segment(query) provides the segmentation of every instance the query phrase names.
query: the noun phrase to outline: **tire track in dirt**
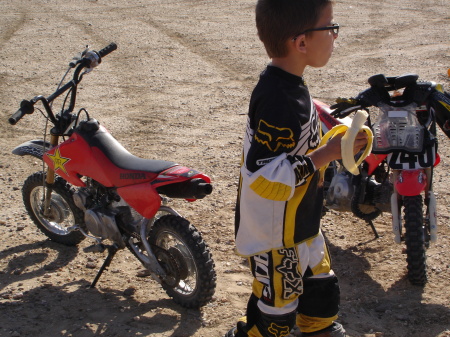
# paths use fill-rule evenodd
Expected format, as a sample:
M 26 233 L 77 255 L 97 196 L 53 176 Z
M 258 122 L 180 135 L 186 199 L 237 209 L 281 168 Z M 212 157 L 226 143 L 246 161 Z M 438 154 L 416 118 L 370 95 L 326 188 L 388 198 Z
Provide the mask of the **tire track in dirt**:
M 181 45 L 189 51 L 220 70 L 222 76 L 228 79 L 232 83 L 236 83 L 248 85 L 253 82 L 253 77 L 242 73 L 242 69 L 247 67 L 245 65 L 230 61 L 225 58 L 220 56 L 220 52 L 212 49 L 208 48 L 207 44 L 196 42 L 189 35 L 189 33 L 183 33 L 171 28 L 160 20 L 156 19 L 156 14 L 145 12 L 150 11 L 147 7 L 139 6 L 132 6 L 120 7 L 115 4 L 96 2 L 94 6 L 105 8 L 97 11 L 103 13 L 113 13 L 111 20 L 114 20 L 113 16 L 118 19 L 122 15 L 127 15 L 127 18 L 150 26 L 169 38 L 173 43 Z M 47 6 L 47 11 L 58 13 L 58 17 L 62 18 L 68 22 L 81 28 L 87 35 L 92 36 L 94 41 L 101 44 L 106 44 L 110 42 L 100 37 L 93 26 L 87 21 L 71 16 L 59 11 L 54 11 L 51 6 Z M 185 1 L 182 7 L 198 7 L 200 4 L 193 4 L 189 1 Z M 177 1 L 172 3 L 179 5 Z M 183 12 L 181 7 L 180 12 Z
M 4 48 L 14 36 L 18 30 L 20 30 L 24 25 L 27 17 L 26 12 L 21 6 L 17 6 L 16 14 L 12 15 L 12 19 L 10 20 L 3 18 L 3 29 L 0 30 L 0 50 L 3 50 Z M 0 89 L 9 85 L 9 77 L 7 72 L 0 72 Z M 4 90 L 0 90 L 0 101 L 4 102 L 7 101 L 7 97 L 8 93 L 5 93 Z M 3 135 L 8 137 L 12 134 L 10 128 L 8 128 L 3 132 Z
M 4 46 L 8 43 L 18 30 L 25 24 L 26 18 L 26 11 L 21 7 L 17 5 L 17 14 L 13 16 L 14 19 L 10 21 L 6 20 L 7 22 L 3 21 L 3 28 L 0 34 L 0 50 L 2 50 Z M 7 74 L 2 72 L 0 75 L 0 88 L 7 85 Z M 0 100 L 4 101 L 4 94 L 3 90 L 0 90 Z
M 228 59 L 220 54 L 220 51 L 217 51 L 208 47 L 206 41 L 199 41 L 198 37 L 194 38 L 188 33 L 182 33 L 169 27 L 165 24 L 149 16 L 150 17 L 138 19 L 142 22 L 149 25 L 166 36 L 175 43 L 180 45 L 187 49 L 191 53 L 197 55 L 199 59 L 203 59 L 209 64 L 220 72 L 221 76 L 229 82 L 226 84 L 237 84 L 246 88 L 250 88 L 253 83 L 253 74 L 249 75 L 242 72 L 246 67 L 244 64 Z
M 109 42 L 100 36 L 100 34 L 95 31 L 95 27 L 87 21 L 60 11 L 55 11 L 52 6 L 45 6 L 47 7 L 45 11 L 49 13 L 55 13 L 59 19 L 66 21 L 70 25 L 77 27 L 79 27 L 81 31 L 88 36 L 92 37 L 92 42 L 99 46 L 106 46 Z
M 18 16 L 16 20 L 15 18 L 12 22 L 7 22 L 3 21 L 4 27 L 5 28 L 1 30 L 0 39 L 0 49 L 3 49 L 3 46 L 10 41 L 10 40 L 14 35 L 24 24 L 26 20 L 26 10 L 21 7 L 17 7 L 17 13 L 14 17 Z

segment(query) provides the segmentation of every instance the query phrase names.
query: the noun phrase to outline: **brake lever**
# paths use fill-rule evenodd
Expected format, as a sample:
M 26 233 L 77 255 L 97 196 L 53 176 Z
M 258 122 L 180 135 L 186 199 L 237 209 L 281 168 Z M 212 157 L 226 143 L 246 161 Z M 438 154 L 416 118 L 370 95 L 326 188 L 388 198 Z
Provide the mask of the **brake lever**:
M 86 45 L 86 47 L 83 51 L 78 53 L 73 57 L 71 62 L 69 64 L 70 68 L 73 68 L 77 66 L 82 60 L 84 56 L 88 53 L 89 49 L 89 45 Z
M 338 102 L 335 104 L 330 106 L 330 109 L 332 109 L 331 115 L 334 117 L 338 118 L 342 118 L 346 117 L 353 112 L 362 108 L 362 106 L 360 102 L 356 99 L 352 98 L 346 99 L 348 98 L 339 98 L 335 101 Z

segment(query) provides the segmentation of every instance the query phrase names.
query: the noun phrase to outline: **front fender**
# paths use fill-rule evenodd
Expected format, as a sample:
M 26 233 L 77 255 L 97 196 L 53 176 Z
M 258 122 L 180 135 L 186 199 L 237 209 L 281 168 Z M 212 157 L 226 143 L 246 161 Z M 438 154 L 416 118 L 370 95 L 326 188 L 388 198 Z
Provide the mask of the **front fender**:
M 421 170 L 400 170 L 397 174 L 394 180 L 394 185 L 396 190 L 400 195 L 405 196 L 413 196 L 420 195 L 422 191 L 426 190 L 427 182 L 427 176 L 424 170 L 420 169 Z
M 50 143 L 42 140 L 30 140 L 14 148 L 12 151 L 13 154 L 21 156 L 30 155 L 39 159 L 42 160 L 43 158 L 44 153 L 48 151 L 51 147 Z

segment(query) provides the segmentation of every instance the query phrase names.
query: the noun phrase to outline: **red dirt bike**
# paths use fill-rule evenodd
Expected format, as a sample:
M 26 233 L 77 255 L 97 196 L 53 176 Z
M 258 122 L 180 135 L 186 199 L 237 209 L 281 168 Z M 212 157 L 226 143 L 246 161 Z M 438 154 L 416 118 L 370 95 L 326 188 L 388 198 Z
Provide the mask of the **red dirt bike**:
M 48 97 L 38 96 L 21 102 L 20 109 L 9 118 L 10 124 L 16 124 L 23 116 L 34 112 L 36 103 L 42 103 L 45 113 L 37 108 L 53 126 L 50 130 L 50 141 L 45 141 L 46 131 L 43 140 L 31 140 L 16 147 L 12 152 L 19 156 L 30 155 L 43 160 L 43 170 L 33 174 L 24 181 L 22 192 L 26 210 L 37 227 L 51 240 L 67 245 L 77 245 L 87 237 L 95 240 L 95 244 L 85 249 L 86 252 L 103 252 L 107 249 L 108 255 L 90 287 L 94 287 L 118 250 L 128 248 L 143 265 L 151 276 L 158 281 L 173 300 L 184 307 L 200 307 L 210 301 L 215 291 L 216 283 L 215 265 L 210 250 L 197 229 L 168 205 L 168 198 L 181 198 L 191 201 L 203 198 L 213 192 L 209 177 L 202 173 L 174 162 L 138 158 L 130 153 L 96 120 L 90 117 L 86 109 L 82 108 L 74 113 L 78 85 L 84 76 L 98 66 L 104 57 L 116 49 L 113 43 L 98 52 L 88 48 L 74 58 L 62 80 L 73 69 L 73 78 Z M 51 105 L 54 100 L 64 94 L 65 98 L 59 113 L 54 114 Z
M 437 238 L 436 201 L 433 189 L 433 169 L 440 162 L 437 150 L 436 123 L 450 139 L 450 95 L 443 90 L 442 86 L 432 82 L 420 82 L 414 73 L 396 77 L 389 77 L 379 74 L 369 78 L 370 87 L 351 99 L 338 99 L 338 103 L 330 107 L 320 101 L 315 101 L 324 132 L 341 123 L 348 123 L 349 114 L 360 109 L 366 109 L 369 113 L 367 124 L 371 129 L 374 136 L 372 152 L 359 166 L 359 174 L 353 175 L 339 162 L 332 162 L 326 171 L 324 186 L 326 190 L 325 207 L 344 212 L 352 212 L 355 216 L 364 220 L 369 224 L 378 238 L 378 234 L 372 221 L 383 212 L 391 212 L 395 243 L 405 242 L 406 247 L 408 278 L 412 284 L 423 286 L 427 281 L 426 258 L 426 250 L 431 242 L 435 242 Z

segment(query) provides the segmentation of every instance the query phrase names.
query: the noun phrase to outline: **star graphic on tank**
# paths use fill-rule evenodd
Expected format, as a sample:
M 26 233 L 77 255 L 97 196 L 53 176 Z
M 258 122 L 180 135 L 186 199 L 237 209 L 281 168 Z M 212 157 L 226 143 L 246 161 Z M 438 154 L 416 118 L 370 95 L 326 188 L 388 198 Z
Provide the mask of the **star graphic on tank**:
M 59 149 L 56 149 L 53 155 L 51 154 L 47 154 L 47 155 L 52 161 L 54 165 L 54 171 L 56 171 L 59 169 L 63 171 L 67 176 L 68 174 L 65 168 L 65 165 L 69 160 L 70 162 L 70 158 L 62 157 L 60 153 Z

